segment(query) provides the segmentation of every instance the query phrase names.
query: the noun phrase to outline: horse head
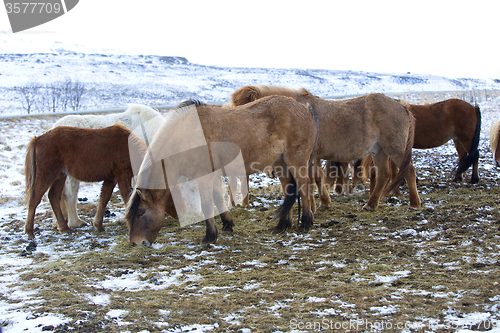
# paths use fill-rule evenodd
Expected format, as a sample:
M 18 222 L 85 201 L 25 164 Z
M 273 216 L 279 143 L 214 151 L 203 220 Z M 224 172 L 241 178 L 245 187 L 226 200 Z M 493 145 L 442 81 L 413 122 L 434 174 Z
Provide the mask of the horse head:
M 166 195 L 165 190 L 156 190 L 136 188 L 132 194 L 127 206 L 126 214 L 126 218 L 129 230 L 130 244 L 134 246 L 141 245 L 150 246 L 156 239 L 160 230 L 164 224 L 166 212 L 173 217 L 177 219 L 177 214 L 170 195 Z

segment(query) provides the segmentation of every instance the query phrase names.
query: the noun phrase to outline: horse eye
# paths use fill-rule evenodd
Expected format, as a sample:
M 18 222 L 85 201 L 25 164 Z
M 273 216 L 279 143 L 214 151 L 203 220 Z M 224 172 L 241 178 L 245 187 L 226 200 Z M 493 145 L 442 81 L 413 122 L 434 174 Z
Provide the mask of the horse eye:
M 139 213 L 138 211 L 137 217 L 142 217 L 145 213 L 145 211 L 140 211 Z

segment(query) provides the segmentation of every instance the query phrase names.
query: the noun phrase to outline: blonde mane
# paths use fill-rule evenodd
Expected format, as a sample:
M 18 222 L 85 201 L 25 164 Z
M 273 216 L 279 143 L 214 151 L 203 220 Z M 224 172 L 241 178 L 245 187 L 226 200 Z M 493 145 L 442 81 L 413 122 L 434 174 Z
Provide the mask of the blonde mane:
M 260 85 L 256 86 L 246 86 L 239 89 L 234 92 L 231 96 L 233 106 L 237 106 L 249 103 L 266 96 L 276 95 L 290 97 L 296 99 L 307 96 L 313 96 L 310 92 L 303 88 L 299 89 L 293 89 L 289 88 L 270 85 Z

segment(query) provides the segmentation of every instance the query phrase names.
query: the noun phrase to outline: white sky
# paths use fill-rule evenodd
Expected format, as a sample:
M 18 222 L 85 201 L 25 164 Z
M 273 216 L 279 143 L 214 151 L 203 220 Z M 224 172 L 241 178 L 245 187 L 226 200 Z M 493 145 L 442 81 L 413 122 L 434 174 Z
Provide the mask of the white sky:
M 0 31 L 10 33 L 9 38 L 20 38 L 41 41 L 59 41 L 93 47 L 121 50 L 134 54 L 151 54 L 186 57 L 191 62 L 206 65 L 288 68 L 309 68 L 371 71 L 375 72 L 433 74 L 453 77 L 500 78 L 500 67 L 498 63 L 500 21 L 500 2 L 496 0 L 455 1 L 439 0 L 388 1 L 384 0 L 360 1 L 346 0 L 340 1 L 316 0 L 296 1 L 254 0 L 250 1 L 188 0 L 81 0 L 75 8 L 60 18 L 21 33 L 11 34 L 5 7 L 0 6 Z

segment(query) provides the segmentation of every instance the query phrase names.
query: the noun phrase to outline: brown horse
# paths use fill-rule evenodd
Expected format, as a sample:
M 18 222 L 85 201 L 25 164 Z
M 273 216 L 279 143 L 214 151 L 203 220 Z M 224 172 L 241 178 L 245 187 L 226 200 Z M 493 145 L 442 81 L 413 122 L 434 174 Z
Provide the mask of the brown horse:
M 285 229 L 291 225 L 290 212 L 298 194 L 302 198 L 304 205 L 302 217 L 302 227 L 307 230 L 312 226 L 313 217 L 310 207 L 310 191 L 309 164 L 317 137 L 318 130 L 314 111 L 290 98 L 274 96 L 261 99 L 245 106 L 224 108 L 208 105 L 195 101 L 184 102 L 177 109 L 173 111 L 155 137 L 141 166 L 136 187 L 127 206 L 126 218 L 129 226 L 131 244 L 149 245 L 154 242 L 164 222 L 165 205 L 167 198 L 176 196 L 175 189 L 176 182 L 182 176 L 196 181 L 201 197 L 203 214 L 206 226 L 206 234 L 202 243 L 215 242 L 218 234 L 213 217 L 214 202 L 219 212 L 222 200 L 216 189 L 220 188 L 220 176 L 243 177 L 263 170 L 272 165 L 285 171 L 282 184 L 287 191 L 284 203 L 277 211 L 276 216 L 279 220 L 277 231 Z M 226 212 L 221 214 L 224 231 L 232 231 L 234 224 L 230 214 Z M 240 173 L 229 172 L 227 166 L 236 160 L 235 156 L 242 156 Z
M 28 145 L 25 166 L 26 188 L 26 200 L 28 207 L 28 215 L 25 225 L 25 231 L 30 239 L 34 238 L 33 232 L 35 211 L 45 192 L 50 188 L 48 196 L 57 220 L 58 229 L 62 233 L 71 231 L 61 211 L 60 202 L 67 174 L 80 181 L 91 182 L 103 181 L 99 204 L 93 223 L 98 231 L 104 230 L 102 224 L 106 206 L 117 182 L 123 199 L 127 203 L 130 192 L 131 180 L 133 176 L 131 156 L 140 161 L 147 148 L 145 143 L 124 126 L 120 125 L 115 125 L 101 129 L 86 129 L 62 126 L 53 129 L 38 137 L 33 138 Z M 129 153 L 129 142 L 134 151 Z
M 420 207 L 420 200 L 416 187 L 415 171 L 411 159 L 411 150 L 413 145 L 414 125 L 414 118 L 405 107 L 391 98 L 381 94 L 372 94 L 352 99 L 340 101 L 330 101 L 314 96 L 305 89 L 296 90 L 280 87 L 260 85 L 262 86 L 246 86 L 232 93 L 232 101 L 234 105 L 241 105 L 269 95 L 283 95 L 291 97 L 302 103 L 308 103 L 314 107 L 318 116 L 320 129 L 317 147 L 314 156 L 316 160 L 314 177 L 320 193 L 322 207 L 329 207 L 331 200 L 323 180 L 323 173 L 319 159 L 331 160 L 349 163 L 362 158 L 371 153 L 375 159 L 375 164 L 381 175 L 368 201 L 363 208 L 367 210 L 376 209 L 389 178 L 388 159 L 390 158 L 400 166 L 399 173 L 387 190 L 393 190 L 405 177 L 408 182 L 410 189 L 410 206 L 416 208 Z
M 478 105 L 474 106 L 460 99 L 449 99 L 438 103 L 423 105 L 407 105 L 408 109 L 412 112 L 416 120 L 415 129 L 415 139 L 413 147 L 417 149 L 426 149 L 438 147 L 446 143 L 452 138 L 458 154 L 459 160 L 453 181 L 462 181 L 464 172 L 471 166 L 473 167 L 470 183 L 475 183 L 479 182 L 478 168 L 479 152 L 478 148 L 480 136 L 481 124 L 481 114 Z M 369 178 L 371 183 L 370 186 L 372 189 L 376 177 L 376 173 L 372 172 L 365 174 L 364 179 Z M 371 164 L 371 159 L 368 155 L 363 161 L 364 170 Z M 394 174 L 397 169 L 397 165 L 391 165 Z
M 500 166 L 500 147 L 499 143 L 500 135 L 500 121 L 499 121 L 495 123 L 494 123 L 490 129 L 489 135 L 490 137 L 490 146 L 493 153 L 495 162 L 496 162 L 496 166 Z

